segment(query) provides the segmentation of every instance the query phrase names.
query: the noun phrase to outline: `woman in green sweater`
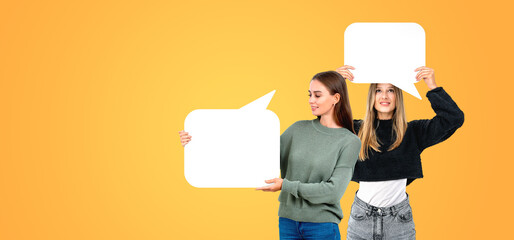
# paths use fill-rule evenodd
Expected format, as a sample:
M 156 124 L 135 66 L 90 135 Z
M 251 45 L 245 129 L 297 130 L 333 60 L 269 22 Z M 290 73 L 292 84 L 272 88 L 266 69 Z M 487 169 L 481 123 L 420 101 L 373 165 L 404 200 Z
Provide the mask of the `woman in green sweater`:
M 317 118 L 310 120 L 297 121 L 283 132 L 280 139 L 281 178 L 266 180 L 267 186 L 256 189 L 269 192 L 281 191 L 279 198 L 279 225 L 280 239 L 314 239 L 318 240 L 327 239 L 340 239 L 340 235 L 338 225 L 343 217 L 340 201 L 352 177 L 355 164 L 358 158 L 361 143 L 358 137 L 354 134 L 353 121 L 345 80 L 339 73 L 332 71 L 317 73 L 310 82 L 309 95 L 309 103 L 312 112 Z M 192 139 L 186 132 L 179 132 L 183 147 Z

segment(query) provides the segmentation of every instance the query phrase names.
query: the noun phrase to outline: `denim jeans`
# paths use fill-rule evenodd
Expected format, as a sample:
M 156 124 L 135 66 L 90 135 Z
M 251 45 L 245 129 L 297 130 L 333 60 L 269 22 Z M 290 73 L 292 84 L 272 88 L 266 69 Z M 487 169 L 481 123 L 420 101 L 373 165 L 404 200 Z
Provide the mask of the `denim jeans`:
M 347 236 L 347 240 L 408 240 L 415 239 L 415 226 L 413 220 L 411 207 L 409 203 L 409 198 L 407 194 L 407 198 L 401 202 L 391 207 L 377 207 L 367 204 L 356 196 L 352 206 L 348 224 Z
M 340 240 L 340 234 L 338 224 L 330 222 L 319 223 L 311 222 L 298 222 L 287 218 L 279 217 L 279 228 L 280 240 Z

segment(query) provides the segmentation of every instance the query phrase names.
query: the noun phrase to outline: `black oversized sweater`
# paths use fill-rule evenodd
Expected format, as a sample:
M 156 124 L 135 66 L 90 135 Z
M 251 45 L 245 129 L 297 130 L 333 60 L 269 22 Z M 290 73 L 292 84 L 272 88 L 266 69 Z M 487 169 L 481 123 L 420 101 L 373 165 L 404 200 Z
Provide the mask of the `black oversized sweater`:
M 402 179 L 407 177 L 407 186 L 416 179 L 423 177 L 422 167 L 420 155 L 424 149 L 448 139 L 464 122 L 464 115 L 457 105 L 441 86 L 429 91 L 426 95 L 430 102 L 436 116 L 431 119 L 416 120 L 408 122 L 408 126 L 401 144 L 393 150 L 387 151 L 389 147 L 394 141 L 394 137 L 392 129 L 392 120 L 376 120 L 375 122 L 377 137 L 381 145 L 380 147 L 381 153 L 369 148 L 368 152 L 369 158 L 364 161 L 357 161 L 354 171 L 352 181 L 381 181 Z M 354 129 L 358 133 L 362 120 L 354 120 Z

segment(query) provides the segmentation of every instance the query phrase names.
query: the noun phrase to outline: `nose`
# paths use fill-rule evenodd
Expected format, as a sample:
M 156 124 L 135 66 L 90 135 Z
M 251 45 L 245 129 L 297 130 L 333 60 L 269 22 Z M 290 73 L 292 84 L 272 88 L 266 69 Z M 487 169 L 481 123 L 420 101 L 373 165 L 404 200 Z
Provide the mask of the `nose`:
M 312 96 L 310 97 L 309 98 L 309 104 L 315 103 L 314 102 L 314 97 Z
M 388 95 L 385 93 L 379 93 L 381 94 L 380 97 L 382 99 L 388 99 Z

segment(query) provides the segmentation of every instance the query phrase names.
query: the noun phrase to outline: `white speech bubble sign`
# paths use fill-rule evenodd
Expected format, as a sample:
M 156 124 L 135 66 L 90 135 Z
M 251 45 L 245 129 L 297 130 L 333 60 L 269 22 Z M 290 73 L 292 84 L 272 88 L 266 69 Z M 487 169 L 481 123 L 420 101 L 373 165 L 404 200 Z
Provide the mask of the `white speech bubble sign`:
M 356 70 L 350 70 L 354 75 L 354 83 L 390 83 L 398 87 L 408 93 L 420 99 L 422 99 L 414 84 L 416 81 L 415 77 L 417 73 L 413 71 L 418 67 L 425 66 L 425 56 L 426 52 L 425 31 L 418 23 L 353 23 L 346 28 L 344 36 L 344 64 L 354 66 Z
M 266 109 L 276 90 L 273 91 L 239 109 L 200 109 L 190 112 L 185 119 L 185 131 L 191 135 L 192 139 L 185 147 L 184 158 L 184 171 L 187 182 L 191 185 L 198 188 L 253 188 L 266 185 L 263 180 L 279 177 L 280 171 L 280 122 L 278 116 L 271 111 Z

